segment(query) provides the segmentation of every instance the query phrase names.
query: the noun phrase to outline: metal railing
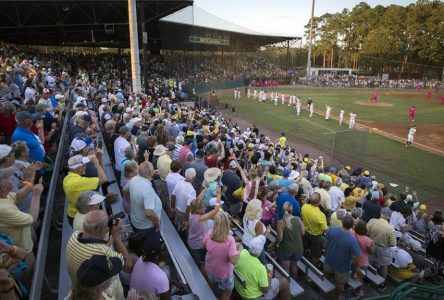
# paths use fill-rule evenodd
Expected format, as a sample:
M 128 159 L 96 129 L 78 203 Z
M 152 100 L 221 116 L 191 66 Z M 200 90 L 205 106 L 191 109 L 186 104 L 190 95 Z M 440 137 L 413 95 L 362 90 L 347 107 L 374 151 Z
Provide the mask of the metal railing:
M 58 146 L 56 158 L 54 164 L 53 170 L 47 195 L 46 207 L 41 225 L 41 229 L 35 266 L 32 283 L 30 291 L 29 299 L 36 300 L 41 300 L 42 287 L 45 276 L 45 269 L 49 235 L 51 226 L 51 221 L 53 212 L 54 200 L 54 196 L 58 185 L 59 175 L 59 171 L 61 166 L 61 162 L 64 154 L 64 148 L 65 144 L 61 138 Z M 69 118 L 66 114 L 63 124 L 62 130 L 59 136 L 64 138 L 66 131 Z

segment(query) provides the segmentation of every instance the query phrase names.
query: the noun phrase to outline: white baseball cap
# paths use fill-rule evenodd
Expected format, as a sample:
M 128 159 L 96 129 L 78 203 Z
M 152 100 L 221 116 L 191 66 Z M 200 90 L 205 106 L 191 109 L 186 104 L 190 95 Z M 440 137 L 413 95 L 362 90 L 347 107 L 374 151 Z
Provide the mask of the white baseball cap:
M 12 149 L 9 145 L 3 144 L 1 144 L 0 147 L 0 159 L 3 159 L 4 158 L 10 154 Z
M 70 147 L 72 151 L 77 152 L 81 151 L 83 149 L 87 146 L 91 144 L 92 140 L 89 138 L 83 138 L 79 137 L 74 139 L 73 140 Z
M 55 97 L 56 100 L 60 100 L 60 99 L 64 98 L 64 95 L 60 94 L 56 94 Z
M 90 162 L 90 159 L 81 155 L 75 155 L 68 160 L 68 163 L 69 169 L 73 170 L 77 168 Z
M 90 198 L 88 204 L 89 205 L 95 205 L 101 203 L 106 197 L 102 195 L 101 195 L 98 193 L 94 193 Z
M 215 206 L 217 202 L 217 198 L 215 197 L 214 197 L 210 199 L 209 202 L 208 201 L 210 207 L 214 207 Z M 224 201 L 220 201 L 220 205 L 223 205 L 224 203 Z

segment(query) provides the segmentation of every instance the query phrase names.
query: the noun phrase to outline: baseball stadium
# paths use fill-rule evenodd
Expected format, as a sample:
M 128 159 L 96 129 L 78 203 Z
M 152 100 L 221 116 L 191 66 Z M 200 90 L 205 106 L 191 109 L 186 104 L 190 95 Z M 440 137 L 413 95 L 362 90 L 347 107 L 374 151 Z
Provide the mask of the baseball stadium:
M 436 0 L 301 1 L 207 0 L 0 0 L 0 300 L 44 300 L 291 299 L 317 300 L 332 299 L 444 299 L 444 184 L 444 22 L 444 2 Z

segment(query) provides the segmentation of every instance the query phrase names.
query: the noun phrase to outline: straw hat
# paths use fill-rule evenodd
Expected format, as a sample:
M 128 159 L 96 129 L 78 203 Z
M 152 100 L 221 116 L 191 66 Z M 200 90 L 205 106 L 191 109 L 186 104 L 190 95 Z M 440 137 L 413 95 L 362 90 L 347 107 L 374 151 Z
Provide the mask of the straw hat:
M 204 178 L 207 182 L 211 182 L 216 180 L 221 174 L 221 170 L 218 168 L 213 167 L 206 170 L 204 174 Z
M 166 153 L 166 149 L 167 150 L 163 145 L 160 144 L 156 146 L 154 151 L 153 154 L 153 155 L 158 156 L 160 156 Z

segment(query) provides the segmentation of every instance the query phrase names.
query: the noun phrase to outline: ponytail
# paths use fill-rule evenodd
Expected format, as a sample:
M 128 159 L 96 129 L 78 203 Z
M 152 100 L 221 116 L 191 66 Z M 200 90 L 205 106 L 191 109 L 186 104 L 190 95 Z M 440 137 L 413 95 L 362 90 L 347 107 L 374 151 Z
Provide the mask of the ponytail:
M 284 212 L 284 217 L 285 227 L 289 229 L 292 229 L 291 219 L 292 219 L 293 206 L 292 206 L 291 202 L 285 202 L 283 206 Z

